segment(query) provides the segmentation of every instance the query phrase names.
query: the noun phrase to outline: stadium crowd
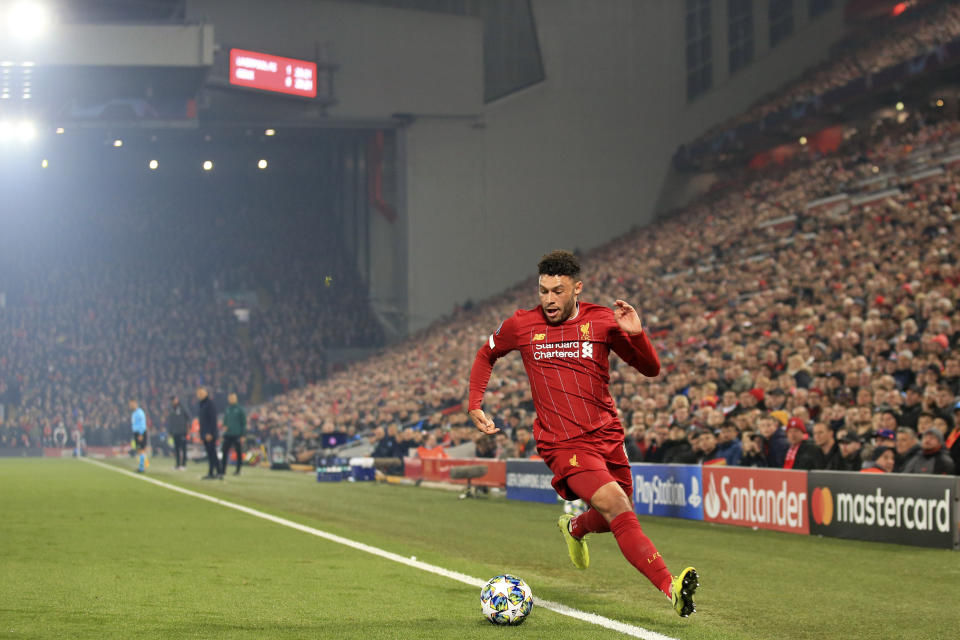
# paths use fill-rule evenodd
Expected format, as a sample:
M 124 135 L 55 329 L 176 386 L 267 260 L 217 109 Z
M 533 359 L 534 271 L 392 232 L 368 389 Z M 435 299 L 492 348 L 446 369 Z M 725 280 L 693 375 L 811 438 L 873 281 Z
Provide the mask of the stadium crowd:
M 652 381 L 614 359 L 609 388 L 620 409 L 632 460 L 740 464 L 801 468 L 880 468 L 892 456 L 897 470 L 926 468 L 926 457 L 935 458 L 938 472 L 956 470 L 951 457 L 960 455 L 957 403 L 960 398 L 960 358 L 953 353 L 960 335 L 955 211 L 960 175 L 956 167 L 918 182 L 898 177 L 901 192 L 861 206 L 806 210 L 805 205 L 818 198 L 856 190 L 858 181 L 909 166 L 918 151 L 942 153 L 960 136 L 960 124 L 951 120 L 928 122 L 916 116 L 901 125 L 878 126 L 847 145 L 839 155 L 799 157 L 793 164 L 747 177 L 672 216 L 584 256 L 584 299 L 601 303 L 620 298 L 636 303 L 661 357 L 664 372 Z M 377 452 L 403 455 L 431 435 L 452 449 L 466 438 L 483 440 L 460 410 L 474 353 L 486 335 L 516 308 L 536 305 L 535 284 L 531 278 L 497 298 L 467 305 L 412 338 L 325 380 L 281 396 L 259 408 L 255 417 L 265 429 L 293 423 L 313 448 L 324 448 L 318 432 L 366 434 Z M 488 388 L 485 407 L 505 432 L 476 446 L 487 455 L 532 455 L 536 450 L 526 441 L 533 418 L 531 397 L 520 358 L 514 354 L 497 363 Z
M 9 410 L 0 423 L 0 447 L 73 444 L 78 431 L 89 445 L 112 445 L 130 442 L 129 399 L 139 399 L 154 434 L 161 434 L 171 395 L 177 395 L 191 408 L 195 388 L 207 386 L 221 411 L 230 391 L 248 403 L 258 367 L 265 393 L 317 381 L 325 374 L 324 349 L 339 346 L 376 346 L 381 339 L 348 256 L 338 241 L 337 225 L 301 202 L 286 202 L 284 215 L 265 217 L 261 212 L 276 204 L 282 188 L 228 197 L 208 189 L 158 192 L 157 186 L 72 201 L 71 188 L 82 189 L 80 184 L 49 191 L 0 223 L 0 403 Z M 251 305 L 249 328 L 237 321 L 234 309 Z
M 798 103 L 812 101 L 832 90 L 844 86 L 857 79 L 877 73 L 887 68 L 932 52 L 960 36 L 960 4 L 953 2 L 939 2 L 913 8 L 898 18 L 884 18 L 888 23 L 879 28 L 874 25 L 852 35 L 839 43 L 830 59 L 810 69 L 800 77 L 761 99 L 746 111 L 712 128 L 701 137 L 709 138 L 747 123 L 758 122 L 766 116 L 789 108 Z

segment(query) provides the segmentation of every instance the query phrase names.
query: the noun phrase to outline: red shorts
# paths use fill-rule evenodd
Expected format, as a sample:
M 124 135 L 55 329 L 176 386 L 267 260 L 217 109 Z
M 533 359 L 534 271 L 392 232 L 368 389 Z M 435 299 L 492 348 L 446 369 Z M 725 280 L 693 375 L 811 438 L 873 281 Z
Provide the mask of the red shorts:
M 567 500 L 583 499 L 589 502 L 596 490 L 611 481 L 616 481 L 627 495 L 632 499 L 632 479 L 630 467 L 624 448 L 624 431 L 619 422 L 615 421 L 601 428 L 564 441 L 537 444 L 537 450 L 555 476 L 551 484 L 560 496 Z M 573 492 L 567 482 L 567 478 L 585 471 L 599 472 L 590 475 L 596 478 L 589 491 L 590 495 L 580 496 Z

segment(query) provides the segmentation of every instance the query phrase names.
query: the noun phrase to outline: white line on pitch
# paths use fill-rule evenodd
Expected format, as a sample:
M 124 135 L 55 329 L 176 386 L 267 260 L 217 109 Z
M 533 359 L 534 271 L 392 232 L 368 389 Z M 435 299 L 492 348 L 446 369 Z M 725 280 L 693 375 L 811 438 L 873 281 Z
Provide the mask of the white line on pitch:
M 400 555 L 375 547 L 228 501 L 161 481 L 145 475 L 138 474 L 88 458 L 80 458 L 80 460 L 180 493 L 226 507 L 364 552 L 386 559 L 467 584 L 479 589 L 485 584 L 484 580 Z M 535 602 L 537 607 L 544 608 L 566 616 L 584 621 L 634 637 L 646 640 L 677 640 L 671 637 L 639 627 L 575 609 L 562 604 L 537 598 Z

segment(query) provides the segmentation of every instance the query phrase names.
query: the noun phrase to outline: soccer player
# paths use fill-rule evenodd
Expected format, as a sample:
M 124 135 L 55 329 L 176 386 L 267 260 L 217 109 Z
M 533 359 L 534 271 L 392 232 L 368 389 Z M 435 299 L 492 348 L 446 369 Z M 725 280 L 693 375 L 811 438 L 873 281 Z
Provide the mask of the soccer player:
M 129 403 L 129 407 L 132 412 L 131 418 L 132 428 L 135 444 L 135 448 L 139 457 L 139 463 L 137 471 L 143 474 L 149 466 L 149 462 L 147 456 L 147 427 L 145 413 L 142 408 L 140 408 L 137 400 L 133 399 Z
M 695 611 L 693 596 L 699 584 L 696 569 L 687 566 L 675 579 L 650 539 L 644 534 L 633 509 L 630 466 L 624 450 L 624 431 L 608 388 L 610 350 L 647 377 L 659 375 L 660 360 L 644 331 L 638 312 L 624 300 L 615 300 L 615 309 L 578 301 L 583 287 L 578 259 L 567 251 L 553 251 L 539 261 L 539 307 L 518 311 L 504 321 L 477 353 L 470 375 L 469 414 L 478 430 L 490 434 L 499 430 L 482 409 L 482 401 L 495 361 L 515 349 L 521 352 L 536 410 L 534 433 L 538 452 L 554 474 L 552 485 L 565 500 L 582 499 L 592 507 L 579 516 L 562 515 L 558 523 L 575 567 L 586 570 L 590 562 L 585 535 L 612 531 L 624 557 L 668 597 L 679 616 L 686 617 Z

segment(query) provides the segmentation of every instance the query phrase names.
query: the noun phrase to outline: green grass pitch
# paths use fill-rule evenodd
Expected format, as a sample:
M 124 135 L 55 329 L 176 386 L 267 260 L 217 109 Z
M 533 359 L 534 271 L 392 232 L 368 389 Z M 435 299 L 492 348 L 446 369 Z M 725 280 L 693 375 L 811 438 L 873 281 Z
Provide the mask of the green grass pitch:
M 622 634 L 536 607 L 520 627 L 496 628 L 480 617 L 479 589 L 76 460 L 4 460 L 0 469 L 0 638 L 476 638 L 614 638 Z M 681 620 L 653 587 L 624 560 L 610 534 L 590 538 L 592 566 L 583 573 L 571 567 L 555 525 L 558 507 L 493 498 L 460 500 L 450 491 L 368 483 L 317 483 L 311 475 L 250 469 L 223 482 L 199 481 L 200 465 L 185 473 L 168 470 L 167 460 L 155 459 L 147 475 L 484 580 L 505 571 L 524 578 L 539 597 L 680 639 L 857 638 L 946 638 L 956 633 L 960 595 L 960 556 L 956 552 L 798 536 L 644 516 L 640 521 L 674 572 L 691 563 L 702 572 L 697 615 Z M 130 459 L 111 462 L 124 470 L 135 468 Z

